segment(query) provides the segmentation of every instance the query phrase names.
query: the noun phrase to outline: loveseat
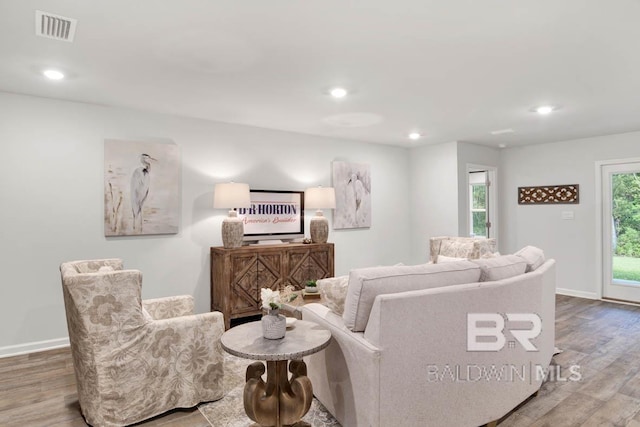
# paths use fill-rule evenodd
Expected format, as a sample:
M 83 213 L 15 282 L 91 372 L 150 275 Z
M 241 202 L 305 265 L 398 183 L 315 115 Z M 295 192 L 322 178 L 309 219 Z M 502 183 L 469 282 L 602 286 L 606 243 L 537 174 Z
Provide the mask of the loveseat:
M 550 363 L 554 348 L 555 292 L 555 260 L 544 260 L 543 252 L 529 246 L 519 254 L 493 258 L 411 266 L 376 267 L 352 270 L 349 275 L 343 314 L 335 313 L 336 305 L 307 304 L 301 309 L 303 319 L 318 323 L 332 331 L 332 341 L 325 350 L 305 358 L 315 395 L 343 426 L 355 427 L 396 426 L 479 426 L 498 420 L 538 390 Z M 536 315 L 541 321 L 541 330 L 536 334 Z M 468 326 L 470 321 L 476 328 L 491 327 L 474 332 Z M 525 315 L 525 320 L 516 321 L 514 315 Z M 505 321 L 503 330 L 496 315 Z

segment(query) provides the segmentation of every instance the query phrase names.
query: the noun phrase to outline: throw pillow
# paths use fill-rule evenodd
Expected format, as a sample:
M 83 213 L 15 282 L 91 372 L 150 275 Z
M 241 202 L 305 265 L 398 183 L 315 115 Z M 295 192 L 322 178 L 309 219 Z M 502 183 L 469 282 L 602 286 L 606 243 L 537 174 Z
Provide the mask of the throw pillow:
M 455 240 L 443 240 L 440 246 L 439 254 L 446 256 L 455 257 L 471 258 L 474 250 L 474 244 L 472 240 L 464 241 Z
M 317 280 L 317 285 L 322 299 L 322 303 L 335 313 L 342 316 L 344 311 L 344 306 L 348 287 L 349 275 L 342 276 Z
M 438 255 L 436 264 L 437 263 L 444 263 L 451 262 L 462 261 L 467 260 L 467 258 L 457 257 L 451 257 L 442 255 Z
M 98 272 L 112 272 L 115 270 L 110 266 L 103 266 L 99 268 Z
M 496 242 L 494 238 L 475 238 L 474 241 L 474 258 L 478 259 L 479 258 L 483 258 L 490 254 L 492 254 L 495 250 Z
M 541 249 L 533 246 L 526 246 L 514 254 L 515 255 L 524 259 L 527 265 L 526 272 L 535 271 L 539 267 L 545 262 L 545 258 L 544 253 Z
M 482 259 L 493 258 L 501 256 L 502 255 L 498 252 L 488 252 L 479 257 Z
M 481 282 L 502 280 L 522 274 L 524 274 L 527 266 L 526 262 L 520 257 L 513 255 L 507 255 L 493 258 L 472 260 L 471 261 L 479 266 L 481 270 L 480 280 Z

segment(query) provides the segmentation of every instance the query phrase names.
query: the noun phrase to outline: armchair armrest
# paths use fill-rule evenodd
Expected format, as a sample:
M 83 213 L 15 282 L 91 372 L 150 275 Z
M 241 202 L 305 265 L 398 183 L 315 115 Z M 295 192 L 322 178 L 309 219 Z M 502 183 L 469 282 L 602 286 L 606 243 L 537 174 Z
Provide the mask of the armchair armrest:
M 192 315 L 194 314 L 194 298 L 190 295 L 181 295 L 175 296 L 144 300 L 142 302 L 142 306 L 154 320 L 166 319 L 171 318 Z
M 128 340 L 112 340 L 110 345 L 106 345 L 96 361 L 96 374 L 101 380 L 100 384 L 102 409 L 108 413 L 117 413 L 124 419 L 133 419 L 140 406 L 135 399 L 141 396 L 160 402 L 174 402 L 178 398 L 178 406 L 190 407 L 201 401 L 210 401 L 219 399 L 224 395 L 223 378 L 224 353 L 219 340 L 224 332 L 224 320 L 221 312 L 209 312 L 200 314 L 161 319 L 149 322 L 142 327 L 132 331 L 127 336 Z M 118 390 L 116 397 L 104 398 L 114 390 Z M 123 403 L 125 393 L 133 400 Z M 122 425 L 126 423 L 108 425 Z

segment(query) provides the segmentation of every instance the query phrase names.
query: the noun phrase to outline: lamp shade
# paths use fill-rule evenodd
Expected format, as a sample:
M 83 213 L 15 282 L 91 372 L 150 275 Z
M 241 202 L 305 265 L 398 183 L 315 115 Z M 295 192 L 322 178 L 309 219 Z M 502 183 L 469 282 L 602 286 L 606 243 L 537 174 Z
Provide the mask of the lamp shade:
M 235 208 L 250 207 L 250 194 L 249 185 L 244 183 L 221 183 L 215 185 L 214 196 L 214 200 L 213 204 L 214 208 L 229 209 Z
M 313 187 L 305 190 L 305 208 L 312 209 L 331 209 L 335 208 L 336 203 L 335 198 L 335 191 L 333 187 Z

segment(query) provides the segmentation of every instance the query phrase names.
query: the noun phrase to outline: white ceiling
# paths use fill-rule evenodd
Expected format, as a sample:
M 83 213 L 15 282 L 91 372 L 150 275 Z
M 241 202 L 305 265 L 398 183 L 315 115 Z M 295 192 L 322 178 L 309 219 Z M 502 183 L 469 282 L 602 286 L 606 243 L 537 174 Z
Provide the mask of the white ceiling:
M 287 0 L 0 0 L 0 87 L 2 91 L 124 107 L 316 135 L 406 146 L 454 141 L 513 146 L 640 130 L 640 4 L 639 0 Z M 35 36 L 35 9 L 79 20 L 74 43 L 68 43 Z M 44 67 L 58 67 L 71 76 L 61 82 L 50 82 L 39 74 Z M 343 100 L 332 99 L 324 92 L 335 84 L 354 92 Z M 540 116 L 529 111 L 542 103 L 562 106 L 551 116 Z M 426 135 L 415 143 L 405 137 L 412 130 Z M 489 131 L 512 128 L 513 134 L 491 135 Z

